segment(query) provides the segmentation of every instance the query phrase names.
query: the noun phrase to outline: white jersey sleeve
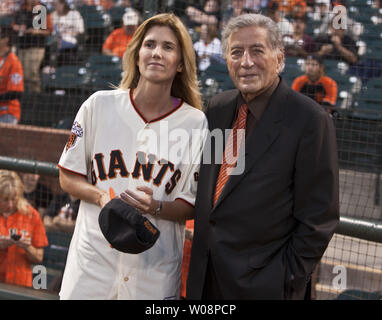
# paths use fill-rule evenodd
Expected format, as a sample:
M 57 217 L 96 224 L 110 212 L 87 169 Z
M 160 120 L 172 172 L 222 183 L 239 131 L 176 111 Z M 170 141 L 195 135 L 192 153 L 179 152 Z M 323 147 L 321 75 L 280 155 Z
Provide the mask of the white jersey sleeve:
M 93 134 L 92 132 L 91 115 L 91 97 L 83 103 L 76 116 L 72 127 L 70 136 L 65 146 L 58 165 L 59 167 L 80 175 L 87 177 L 89 172 L 91 158 L 90 151 L 91 142 Z
M 192 130 L 192 142 L 188 145 L 190 145 L 190 149 L 188 159 L 190 159 L 190 163 L 186 163 L 182 165 L 184 168 L 184 175 L 181 179 L 181 184 L 180 193 L 176 197 L 176 199 L 180 199 L 184 201 L 193 206 L 195 205 L 195 200 L 197 188 L 198 177 L 201 159 L 204 146 L 207 137 L 208 129 L 208 121 L 204 115 L 204 119 L 201 123 L 200 128 L 196 128 Z

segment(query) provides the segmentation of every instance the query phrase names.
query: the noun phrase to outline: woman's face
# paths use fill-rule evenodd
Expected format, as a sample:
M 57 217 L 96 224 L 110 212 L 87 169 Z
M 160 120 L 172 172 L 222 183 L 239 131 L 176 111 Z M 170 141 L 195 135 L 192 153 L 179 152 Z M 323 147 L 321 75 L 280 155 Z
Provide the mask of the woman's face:
M 201 27 L 200 39 L 204 41 L 206 41 L 208 38 L 208 28 L 206 24 L 202 24 Z
M 177 73 L 182 71 L 181 58 L 181 50 L 179 42 L 174 33 L 168 26 L 154 26 L 149 29 L 144 37 L 139 53 L 138 63 L 137 63 L 142 79 L 156 83 L 167 83 L 171 84 Z
M 0 198 L 0 214 L 1 214 L 5 217 L 7 217 L 13 214 L 17 209 L 16 203 L 16 199 L 14 197 L 10 197 L 8 198 Z
M 64 11 L 64 4 L 59 1 L 56 1 L 55 3 L 55 7 L 58 12 L 61 13 Z

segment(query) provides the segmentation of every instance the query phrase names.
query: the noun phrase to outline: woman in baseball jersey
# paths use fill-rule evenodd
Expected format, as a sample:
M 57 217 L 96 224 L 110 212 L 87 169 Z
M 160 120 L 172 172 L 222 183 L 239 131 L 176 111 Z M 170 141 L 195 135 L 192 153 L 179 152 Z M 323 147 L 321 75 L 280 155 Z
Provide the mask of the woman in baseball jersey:
M 60 294 L 60 299 L 179 299 L 180 277 L 185 220 L 192 218 L 200 159 L 208 127 L 207 121 L 201 109 L 202 104 L 197 82 L 195 56 L 191 38 L 179 18 L 172 14 L 160 14 L 145 21 L 139 26 L 127 48 L 123 59 L 124 77 L 119 87 L 114 90 L 96 92 L 83 103 L 73 124 L 71 136 L 65 147 L 59 162 L 61 187 L 66 191 L 82 200 L 69 252 Z M 125 201 L 135 207 L 159 229 L 161 233 L 154 246 L 146 251 L 136 255 L 123 253 L 111 248 L 101 233 L 98 223 L 99 211 L 110 199 L 110 189 Z

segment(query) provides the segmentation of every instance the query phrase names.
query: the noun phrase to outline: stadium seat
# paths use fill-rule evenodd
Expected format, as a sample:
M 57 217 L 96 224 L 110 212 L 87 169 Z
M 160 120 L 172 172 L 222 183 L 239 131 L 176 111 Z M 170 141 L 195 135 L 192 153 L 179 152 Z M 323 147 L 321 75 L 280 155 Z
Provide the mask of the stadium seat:
M 352 109 L 351 116 L 357 118 L 367 120 L 382 120 L 382 90 L 375 88 L 370 87 L 361 91 L 357 96 L 353 104 Z
M 365 6 L 365 0 L 348 0 L 347 6 L 348 4 L 348 6 L 363 7 Z
M 96 69 L 105 67 L 110 68 L 117 68 L 121 70 L 122 70 L 122 61 L 119 57 L 115 56 L 111 56 L 99 54 L 95 54 L 90 56 L 85 63 L 85 67 L 91 71 Z
M 368 79 L 367 84 L 366 83 L 367 87 L 368 88 L 374 88 L 378 89 L 382 91 L 382 78 L 370 78 L 372 79 Z
M 311 20 L 307 20 L 306 28 L 305 33 L 311 36 L 316 36 L 315 34 L 315 30 L 319 28 L 321 26 L 322 22 L 323 21 L 318 20 L 318 21 Z
M 281 74 L 282 78 L 286 81 L 289 86 L 291 86 L 295 78 L 304 74 L 304 69 L 303 71 L 305 61 L 301 58 L 297 57 L 286 56 L 284 61 L 285 65 L 284 69 Z
M 122 26 L 122 18 L 125 12 L 126 8 L 118 6 L 114 6 L 107 11 L 107 13 L 110 17 L 111 21 L 112 24 L 114 29 Z
M 342 292 L 337 296 L 337 300 L 381 300 L 382 298 L 382 292 L 378 291 L 374 292 L 370 292 L 359 290 L 353 289 L 349 289 Z
M 93 55 L 86 61 L 85 66 L 88 71 L 90 75 L 90 79 L 87 85 L 91 91 L 102 90 L 106 90 L 118 85 L 122 79 L 122 60 L 118 57 L 114 56 L 100 55 Z
M 102 45 L 105 39 L 106 34 L 108 34 L 111 30 L 111 20 L 110 15 L 105 12 L 101 6 L 92 6 L 84 5 L 80 7 L 79 6 L 78 10 L 83 18 L 85 26 L 86 40 L 85 45 L 86 51 L 90 52 L 100 52 L 102 49 Z
M 13 19 L 14 19 L 12 15 L 4 15 L 6 16 L 1 16 L 0 19 L 0 27 L 10 27 L 12 25 Z
M 326 75 L 336 81 L 338 89 L 338 91 L 336 107 L 342 109 L 347 109 L 351 107 L 356 85 L 358 80 L 355 76 L 351 76 L 346 74 L 342 74 L 342 73 L 335 69 L 330 72 L 327 72 Z
M 56 232 L 47 232 L 47 234 L 49 245 L 48 247 L 44 248 L 44 252 L 43 265 L 48 268 L 64 271 L 68 251 L 70 242 L 72 236 L 70 233 Z
M 103 11 L 102 7 L 98 6 L 90 5 L 84 5 L 78 8 L 78 9 L 84 21 L 86 30 L 87 29 L 101 29 L 110 26 L 111 22 L 110 15 Z
M 119 85 L 119 84 L 122 79 L 122 70 L 118 69 L 108 68 L 100 68 L 99 70 L 95 70 L 91 72 L 91 76 L 89 84 L 90 90 L 94 91 L 101 90 L 109 90 Z
M 381 42 L 382 36 L 382 26 L 380 25 L 374 25 L 370 20 L 369 23 L 367 23 L 361 36 L 361 39 L 367 43 L 367 45 L 372 45 L 375 43 L 377 44 Z
M 48 127 L 58 127 L 60 124 L 62 129 L 66 129 L 70 128 L 76 114 L 81 104 L 85 101 L 89 94 L 85 92 L 80 95 L 71 93 L 72 94 L 55 94 L 54 92 L 48 93 L 29 93 L 25 92 L 21 100 L 21 115 L 20 124 Z M 65 124 L 60 121 L 66 119 L 70 119 L 64 128 Z
M 219 92 L 226 90 L 233 89 L 235 88 L 234 84 L 229 76 L 228 69 L 225 63 L 221 63 L 216 59 L 211 59 L 211 63 L 209 67 L 200 75 L 199 79 L 201 83 L 201 87 L 202 93 L 205 99 L 209 99 L 213 95 Z
M 56 69 L 54 73 L 47 75 L 43 78 L 43 87 L 49 91 L 62 89 L 68 91 L 79 91 L 84 90 L 86 85 L 90 81 L 90 76 L 86 68 L 79 66 L 63 66 Z

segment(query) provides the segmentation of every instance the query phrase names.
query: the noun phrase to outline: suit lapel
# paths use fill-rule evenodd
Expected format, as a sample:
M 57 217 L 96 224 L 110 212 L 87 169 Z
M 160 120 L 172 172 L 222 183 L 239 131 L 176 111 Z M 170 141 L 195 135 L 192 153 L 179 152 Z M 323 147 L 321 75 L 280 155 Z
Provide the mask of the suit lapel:
M 284 116 L 284 112 L 288 87 L 281 79 L 279 86 L 275 91 L 262 117 L 254 130 L 248 138 L 245 145 L 245 158 L 244 162 L 245 164 L 244 171 L 240 174 L 230 176 L 224 188 L 213 209 L 214 210 L 229 194 L 238 184 L 268 149 L 278 137 L 280 133 L 280 123 Z M 217 173 L 214 182 L 214 187 L 216 181 Z M 221 166 L 217 166 L 219 170 Z

